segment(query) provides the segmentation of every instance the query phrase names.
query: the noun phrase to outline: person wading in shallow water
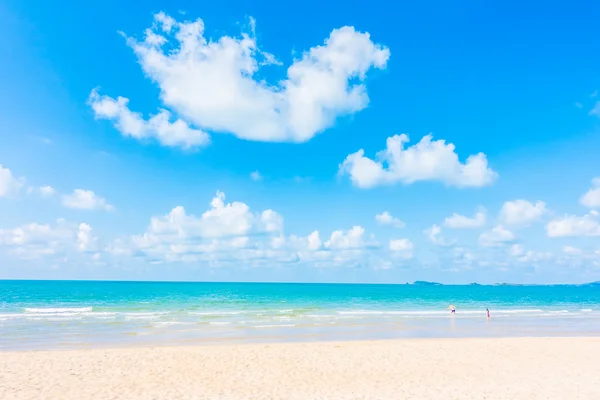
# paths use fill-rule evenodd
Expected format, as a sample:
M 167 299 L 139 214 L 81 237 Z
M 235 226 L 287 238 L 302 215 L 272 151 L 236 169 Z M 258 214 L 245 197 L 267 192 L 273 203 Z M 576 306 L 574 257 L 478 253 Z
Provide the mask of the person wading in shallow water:
M 491 317 L 490 312 L 488 308 L 486 308 L 487 318 L 488 320 L 492 318 Z
M 451 314 L 455 314 L 456 308 L 454 305 L 450 304 L 448 308 L 449 308 Z

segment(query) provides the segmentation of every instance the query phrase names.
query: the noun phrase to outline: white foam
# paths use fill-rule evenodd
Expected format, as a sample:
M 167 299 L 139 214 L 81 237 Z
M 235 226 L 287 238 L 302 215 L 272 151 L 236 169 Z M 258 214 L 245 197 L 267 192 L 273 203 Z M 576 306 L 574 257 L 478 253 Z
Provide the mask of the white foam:
M 45 317 L 49 318 L 52 317 L 71 317 L 75 316 L 80 317 L 97 317 L 99 318 L 112 317 L 117 314 L 113 312 L 27 312 L 25 313 L 12 313 L 0 314 L 0 318 L 7 319 L 25 318 L 26 319 L 37 318 L 42 319 Z
M 420 317 L 444 315 L 448 315 L 450 312 L 446 310 L 406 310 L 390 311 L 368 310 L 346 310 L 344 311 L 337 311 L 338 315 L 351 316 L 402 316 L 411 317 L 415 316 Z M 540 309 L 501 309 L 497 310 L 490 310 L 491 312 L 498 313 L 516 313 L 514 314 L 523 313 L 541 313 L 544 311 Z M 478 315 L 485 314 L 485 309 L 477 310 L 469 309 L 465 310 L 461 310 L 457 309 L 456 315 Z
M 287 327 L 293 327 L 297 325 L 293 324 L 276 324 L 274 325 L 257 325 L 252 327 L 255 328 L 270 328 Z
M 215 321 L 208 323 L 211 325 L 228 325 L 232 323 L 230 322 L 213 322 Z
M 211 316 L 234 315 L 238 315 L 243 313 L 243 311 L 212 311 L 210 312 L 190 312 L 188 313 L 194 315 Z
M 183 325 L 189 325 L 194 323 L 194 322 L 174 321 L 163 321 L 161 322 L 157 322 L 151 323 L 155 326 L 159 327 L 164 326 Z
M 157 316 L 161 315 L 168 314 L 168 312 L 129 312 L 123 314 L 128 317 L 133 316 L 133 317 L 152 316 Z
M 24 308 L 24 312 L 37 313 L 74 313 L 91 312 L 93 308 L 91 307 L 77 307 L 73 308 Z

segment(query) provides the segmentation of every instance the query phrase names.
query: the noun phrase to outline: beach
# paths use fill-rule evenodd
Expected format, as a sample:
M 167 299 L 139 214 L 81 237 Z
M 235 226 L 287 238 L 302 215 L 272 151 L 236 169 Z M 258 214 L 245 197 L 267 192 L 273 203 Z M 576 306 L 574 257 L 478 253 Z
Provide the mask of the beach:
M 259 344 L 236 344 L 65 350 L 57 351 L 21 351 L 0 353 L 0 399 L 302 399 L 438 399 L 443 400 L 466 399 L 542 399 L 571 400 L 600 398 L 600 338 L 505 338 L 411 339 L 345 342 Z

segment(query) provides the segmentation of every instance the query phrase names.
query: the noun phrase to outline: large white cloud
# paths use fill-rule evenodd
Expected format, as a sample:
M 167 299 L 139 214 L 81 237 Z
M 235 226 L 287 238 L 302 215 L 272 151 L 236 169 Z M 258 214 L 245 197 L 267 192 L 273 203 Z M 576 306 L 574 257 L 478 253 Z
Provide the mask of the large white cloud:
M 354 185 L 360 188 L 371 188 L 376 186 L 393 184 L 399 182 L 409 184 L 418 181 L 440 181 L 449 186 L 466 187 L 479 187 L 489 185 L 496 179 L 497 173 L 488 167 L 488 162 L 484 153 L 468 156 L 465 163 L 461 163 L 453 145 L 442 140 L 433 140 L 431 135 L 424 136 L 419 143 L 405 148 L 405 144 L 409 142 L 409 137 L 405 134 L 388 137 L 385 149 L 377 154 L 375 159 L 371 159 L 365 156 L 362 149 L 348 156 L 340 166 L 340 173 L 349 175 Z
M 580 203 L 585 206 L 591 208 L 600 208 L 600 177 L 592 179 L 592 188 L 585 193 L 580 199 Z
M 498 246 L 514 241 L 516 237 L 514 233 L 505 228 L 501 225 L 498 225 L 491 230 L 483 233 L 479 236 L 479 242 L 481 246 L 488 247 L 493 247 Z
M 65 207 L 74 209 L 89 210 L 98 210 L 113 211 L 115 207 L 110 204 L 102 197 L 89 190 L 76 189 L 70 194 L 62 195 L 62 202 Z
M 31 223 L 8 229 L 0 229 L 0 245 L 9 249 L 9 253 L 15 256 L 26 259 L 36 259 L 48 256 L 55 256 L 67 254 L 70 252 L 89 252 L 95 249 L 95 245 L 97 240 L 92 231 L 92 227 L 85 223 L 77 224 L 71 223 L 63 219 L 59 219 L 55 223 L 49 224 Z
M 206 39 L 203 20 L 179 22 L 163 13 L 155 14 L 154 25 L 145 31 L 143 40 L 127 39 L 146 75 L 159 86 L 161 103 L 195 126 L 208 131 L 231 133 L 240 138 L 258 141 L 305 142 L 332 125 L 338 116 L 357 112 L 366 107 L 369 101 L 365 84 L 366 73 L 372 68 L 384 68 L 390 55 L 389 49 L 371 41 L 369 34 L 360 32 L 348 26 L 333 30 L 323 45 L 313 47 L 306 51 L 288 67 L 286 78 L 274 85 L 269 85 L 258 74 L 262 65 L 280 65 L 274 56 L 257 48 L 253 19 L 250 31 L 238 37 L 222 36 L 214 40 Z M 121 97 L 116 100 L 93 92 L 90 101 L 98 117 L 112 119 L 123 134 L 139 138 L 155 136 L 162 144 L 185 147 L 206 144 L 207 135 L 179 120 L 172 124 L 168 123 L 169 115 L 165 110 L 147 121 L 127 108 L 127 99 Z M 155 127 L 153 119 L 160 118 L 162 130 Z
M 512 201 L 508 201 L 504 203 L 499 216 L 500 220 L 503 224 L 517 226 L 526 226 L 541 219 L 544 214 L 547 213 L 546 204 L 542 201 L 538 201 L 534 204 L 526 200 L 520 199 Z
M 4 197 L 8 197 L 16 195 L 23 185 L 19 179 L 15 178 L 10 169 L 4 167 L 0 164 L 0 198 Z
M 448 228 L 455 229 L 472 229 L 479 228 L 484 226 L 486 221 L 486 216 L 484 211 L 478 211 L 473 218 L 469 217 L 455 213 L 451 216 L 444 219 L 444 226 Z
M 572 215 L 567 215 L 550 221 L 547 225 L 547 235 L 550 237 L 586 236 L 600 236 L 600 224 L 598 220 L 598 212 L 593 211 L 581 217 Z

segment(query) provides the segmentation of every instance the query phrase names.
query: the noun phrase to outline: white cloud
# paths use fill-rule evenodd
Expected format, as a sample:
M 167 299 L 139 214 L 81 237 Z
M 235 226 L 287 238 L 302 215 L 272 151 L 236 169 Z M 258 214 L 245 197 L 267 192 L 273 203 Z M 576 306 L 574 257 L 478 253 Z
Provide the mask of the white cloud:
M 105 199 L 95 194 L 93 191 L 80 189 L 75 189 L 72 194 L 62 195 L 62 202 L 65 207 L 74 209 L 91 210 L 98 210 L 113 211 L 114 207 L 108 203 Z
M 509 253 L 512 256 L 521 256 L 524 252 L 524 247 L 520 244 L 514 244 L 510 246 Z
M 170 123 L 171 116 L 169 111 L 163 109 L 146 121 L 140 113 L 132 112 L 128 107 L 129 99 L 120 96 L 116 99 L 98 93 L 98 89 L 93 89 L 89 97 L 88 102 L 92 108 L 97 119 L 104 119 L 111 120 L 114 124 L 115 128 L 125 136 L 129 136 L 140 140 L 153 138 L 163 145 L 175 147 L 189 148 L 208 145 L 210 141 L 208 134 L 200 130 L 192 128 L 180 118 Z
M 467 157 L 466 163 L 461 163 L 453 145 L 442 140 L 432 140 L 432 135 L 426 135 L 415 145 L 404 148 L 405 144 L 409 142 L 409 137 L 405 134 L 388 137 L 386 144 L 386 149 L 378 153 L 375 160 L 365 157 L 362 149 L 355 153 L 349 155 L 340 166 L 340 173 L 349 175 L 355 186 L 366 189 L 381 185 L 387 185 L 399 182 L 409 184 L 418 181 L 440 181 L 449 186 L 466 187 L 479 187 L 489 185 L 496 179 L 497 173 L 490 169 L 485 154 L 481 153 Z
M 455 213 L 451 216 L 444 219 L 444 226 L 448 228 L 457 229 L 472 229 L 479 228 L 484 226 L 486 221 L 486 216 L 484 211 L 478 211 L 473 218 L 472 218 Z
M 93 234 L 93 230 L 90 225 L 85 223 L 81 223 L 78 227 L 77 234 L 77 246 L 80 251 L 85 252 L 96 251 L 96 246 L 97 238 Z
M 348 231 L 338 230 L 334 231 L 331 235 L 329 240 L 325 242 L 325 247 L 331 249 L 337 250 L 342 249 L 352 249 L 363 248 L 369 246 L 369 242 L 366 241 L 364 237 L 365 229 L 359 226 L 355 226 Z
M 514 241 L 516 237 L 513 233 L 505 228 L 501 225 L 498 225 L 490 231 L 484 232 L 479 236 L 479 242 L 481 246 L 488 247 L 493 247 L 502 245 L 506 243 Z
M 225 265 L 264 266 L 273 266 L 291 263 L 302 263 L 312 267 L 349 266 L 370 262 L 365 257 L 365 252 L 378 248 L 372 236 L 366 236 L 365 231 L 361 226 L 355 226 L 348 230 L 338 230 L 333 232 L 325 242 L 317 230 L 306 236 L 283 235 L 283 218 L 273 210 L 267 210 L 260 212 L 252 212 L 246 204 L 240 202 L 224 203 L 224 193 L 218 192 L 211 202 L 211 207 L 199 217 L 187 214 L 181 206 L 176 207 L 166 216 L 152 218 L 149 226 L 143 234 L 117 240 L 110 245 L 107 251 L 115 256 L 129 256 L 142 257 L 153 262 L 183 262 L 216 267 Z
M 429 228 L 424 230 L 425 234 L 432 243 L 438 246 L 448 246 L 452 243 L 449 243 L 443 236 L 441 227 L 436 224 L 433 225 L 433 226 Z
M 406 225 L 405 224 L 404 222 L 397 218 L 392 216 L 388 211 L 385 211 L 381 213 L 376 215 L 375 218 L 377 222 L 383 225 L 389 225 L 398 228 L 402 228 Z
M 414 245 L 409 239 L 403 238 L 405 239 L 391 239 L 389 242 L 389 249 L 396 254 L 399 254 L 403 258 L 412 258 Z
M 245 203 L 235 201 L 230 203 L 225 203 L 225 193 L 217 192 L 210 204 L 210 208 L 199 216 L 188 214 L 182 205 L 175 207 L 166 216 L 152 217 L 146 232 L 141 235 L 136 235 L 125 241 L 117 241 L 109 250 L 114 254 L 129 254 L 140 252 L 148 256 L 170 261 L 196 262 L 200 259 L 229 258 L 234 257 L 233 252 L 247 249 L 245 256 L 255 256 L 256 249 L 250 249 L 257 244 L 250 239 L 257 235 L 280 236 L 283 229 L 283 218 L 275 211 L 268 209 L 261 212 L 252 212 Z M 280 246 L 284 244 L 283 240 L 276 241 L 274 237 L 272 241 Z
M 592 179 L 592 188 L 587 192 L 580 198 L 580 203 L 585 206 L 591 208 L 600 208 L 600 177 Z
M 11 170 L 0 165 L 0 198 L 5 197 L 10 197 L 16 195 L 19 191 L 23 185 L 21 181 L 13 176 Z
M 287 77 L 276 85 L 270 85 L 257 76 L 262 65 L 280 65 L 274 56 L 258 49 L 252 19 L 250 32 L 237 37 L 223 36 L 211 41 L 204 36 L 204 23 L 201 19 L 191 22 L 179 22 L 159 12 L 152 27 L 146 30 L 144 40 L 127 39 L 146 75 L 159 85 L 162 103 L 198 128 L 216 132 L 226 132 L 247 140 L 286 142 L 305 142 L 332 125 L 338 116 L 355 113 L 365 108 L 369 101 L 365 84 L 366 73 L 373 68 L 385 68 L 390 54 L 389 49 L 372 42 L 368 33 L 362 33 L 348 26 L 333 30 L 323 45 L 313 47 L 307 51 L 287 69 Z M 140 116 L 126 109 L 126 100 L 107 99 L 110 106 L 120 111 L 103 112 L 117 119 L 119 129 L 138 138 L 148 131 Z M 205 136 L 187 126 L 178 130 L 179 136 L 173 140 L 174 133 L 160 134 L 160 141 L 166 145 L 206 143 Z
M 600 117 L 600 101 L 597 101 L 594 106 L 589 112 L 589 115 L 596 115 L 594 116 Z
M 568 245 L 563 247 L 563 251 L 565 254 L 574 255 L 578 255 L 582 253 L 581 249 L 572 246 L 568 246 Z
M 529 250 L 517 258 L 518 261 L 524 263 L 534 263 L 534 264 L 542 262 L 546 263 L 550 261 L 555 258 L 554 254 L 549 252 L 545 252 L 535 251 Z
M 262 177 L 259 171 L 253 171 L 250 175 L 251 179 L 254 181 L 258 181 L 262 180 Z
M 49 197 L 53 196 L 56 192 L 56 190 L 52 187 L 47 185 L 39 188 L 39 191 L 43 198 L 44 197 Z
M 313 231 L 307 238 L 307 246 L 308 250 L 315 251 L 321 248 L 322 244 L 319 233 L 318 231 Z
M 71 251 L 86 251 L 88 245 L 91 245 L 95 240 L 91 234 L 91 227 L 85 223 L 79 225 L 70 223 L 62 219 L 58 219 L 54 224 L 45 224 L 33 223 L 27 224 L 11 229 L 0 229 L 0 246 L 7 247 L 12 255 L 25 259 L 36 259 L 47 256 L 53 256 L 61 254 L 65 254 Z
M 146 234 L 151 236 L 174 235 L 183 238 L 189 237 L 208 238 L 213 238 L 243 236 L 256 232 L 278 232 L 282 229 L 283 221 L 282 217 L 273 210 L 266 210 L 261 213 L 252 213 L 245 203 L 235 201 L 231 203 L 225 203 L 225 193 L 217 192 L 210 204 L 210 208 L 199 217 L 188 215 L 183 206 L 178 206 L 172 209 L 170 213 L 162 217 L 153 217 L 149 228 Z
M 526 226 L 540 220 L 543 215 L 547 212 L 546 205 L 543 201 L 538 201 L 534 204 L 525 200 L 520 199 L 512 201 L 508 201 L 504 203 L 499 216 L 501 222 L 507 225 L 520 226 Z
M 582 217 L 570 215 L 567 215 L 553 220 L 548 223 L 546 228 L 548 237 L 590 236 L 600 236 L 600 224 L 598 221 L 598 217 L 597 213 L 591 212 Z

